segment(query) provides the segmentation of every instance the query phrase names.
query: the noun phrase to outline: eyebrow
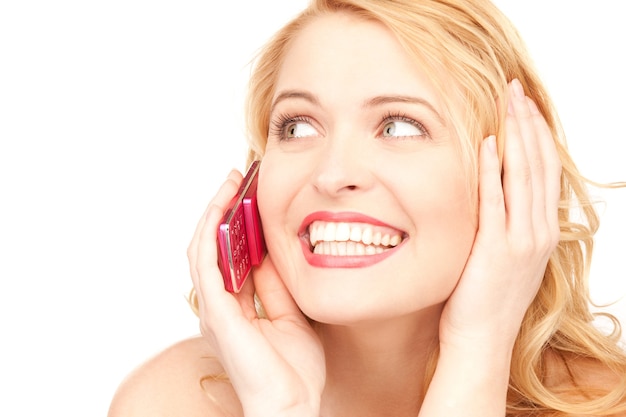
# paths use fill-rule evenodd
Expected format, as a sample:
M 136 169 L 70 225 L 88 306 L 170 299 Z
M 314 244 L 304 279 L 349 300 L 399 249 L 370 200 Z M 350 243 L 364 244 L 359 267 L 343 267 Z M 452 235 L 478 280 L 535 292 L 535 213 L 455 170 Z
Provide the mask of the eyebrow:
M 443 118 L 436 109 L 430 102 L 425 99 L 419 97 L 400 95 L 384 95 L 382 96 L 377 96 L 366 101 L 363 107 L 373 107 L 391 103 L 405 103 L 421 105 L 429 109 L 438 119 L 440 123 L 444 125 L 446 124 Z
M 425 99 L 418 97 L 402 95 L 380 95 L 367 100 L 363 104 L 362 108 L 368 108 L 393 103 L 404 103 L 422 105 L 431 111 L 438 119 L 440 123 L 444 125 L 446 124 L 443 118 L 431 103 Z M 278 103 L 285 100 L 295 98 L 304 100 L 316 106 L 320 106 L 320 101 L 314 94 L 301 90 L 286 90 L 277 96 L 271 106 L 271 113 Z
M 309 102 L 314 105 L 319 106 L 320 102 L 315 95 L 305 91 L 299 90 L 287 90 L 282 92 L 277 96 L 272 104 L 270 113 L 272 113 L 277 104 L 284 100 L 289 99 L 295 98 L 302 99 Z

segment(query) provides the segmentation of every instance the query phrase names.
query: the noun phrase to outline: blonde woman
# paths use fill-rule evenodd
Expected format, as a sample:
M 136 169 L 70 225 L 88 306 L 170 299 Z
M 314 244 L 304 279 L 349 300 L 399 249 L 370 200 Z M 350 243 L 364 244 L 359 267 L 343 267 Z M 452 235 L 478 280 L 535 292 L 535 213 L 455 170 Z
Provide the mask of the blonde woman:
M 188 251 L 194 290 L 191 301 L 199 316 L 202 335 L 173 346 L 135 371 L 121 386 L 111 406 L 110 416 L 398 416 L 575 416 L 626 415 L 626 356 L 619 346 L 619 325 L 610 336 L 593 327 L 586 281 L 597 217 L 586 194 L 586 185 L 567 152 L 556 112 L 513 26 L 488 0 L 314 0 L 309 8 L 277 33 L 258 58 L 250 83 L 249 102 L 250 160 L 261 160 L 257 198 L 269 254 L 237 295 L 226 291 L 217 263 L 216 233 L 219 222 L 243 177 L 232 171 L 199 222 Z M 582 207 L 582 222 L 571 214 Z

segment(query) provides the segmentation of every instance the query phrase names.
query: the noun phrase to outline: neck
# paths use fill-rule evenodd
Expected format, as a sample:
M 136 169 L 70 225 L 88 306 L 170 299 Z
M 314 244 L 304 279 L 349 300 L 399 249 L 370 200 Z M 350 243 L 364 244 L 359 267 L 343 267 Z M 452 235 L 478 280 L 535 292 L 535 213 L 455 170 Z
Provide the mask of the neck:
M 327 416 L 355 415 L 364 416 L 387 416 L 417 415 L 422 402 L 425 389 L 425 381 L 429 360 L 438 344 L 438 329 L 442 306 L 437 306 L 411 315 L 383 321 L 361 323 L 348 326 L 339 326 L 323 324 L 315 324 L 326 353 L 327 381 L 322 403 L 322 415 Z

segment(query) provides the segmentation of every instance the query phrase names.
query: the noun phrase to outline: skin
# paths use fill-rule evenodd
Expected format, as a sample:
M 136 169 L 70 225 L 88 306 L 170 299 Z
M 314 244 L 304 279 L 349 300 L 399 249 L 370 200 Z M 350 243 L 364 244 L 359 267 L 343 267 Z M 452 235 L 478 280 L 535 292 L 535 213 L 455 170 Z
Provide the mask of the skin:
M 350 326 L 357 324 L 369 327 L 368 332 L 381 330 L 371 326 L 388 326 L 387 320 L 408 315 L 425 324 L 438 321 L 442 305 L 455 287 L 470 252 L 477 227 L 473 214 L 456 138 L 441 116 L 443 112 L 439 97 L 429 80 L 414 64 L 383 26 L 359 23 L 347 15 L 312 22 L 291 44 L 280 70 L 270 118 L 272 125 L 259 176 L 259 205 L 270 254 L 282 254 L 272 258 L 279 274 L 299 307 L 310 317 L 322 323 Z M 408 236 L 385 260 L 358 268 L 312 266 L 303 255 L 298 229 L 309 224 L 306 216 L 322 211 L 321 219 L 330 220 L 340 214 L 343 221 L 358 223 L 362 214 L 390 226 Z M 288 127 L 305 138 L 283 138 Z M 397 136 L 385 136 L 384 128 L 397 130 Z M 285 117 L 290 117 L 285 126 L 278 126 Z M 408 97 L 416 103 L 403 102 Z M 421 123 L 424 129 L 411 123 Z
M 272 118 L 281 120 L 280 115 L 307 116 L 286 127 L 277 122 L 269 138 L 259 180 L 259 202 L 269 254 L 239 295 L 225 292 L 216 259 L 216 228 L 228 203 L 237 190 L 242 174 L 232 172 L 203 215 L 188 250 L 192 277 L 199 299 L 202 338 L 184 344 L 188 357 L 213 356 L 215 360 L 193 361 L 198 366 L 181 366 L 185 375 L 201 370 L 226 371 L 231 383 L 212 383 L 204 389 L 222 399 L 220 406 L 234 415 L 259 416 L 419 415 L 424 416 L 504 416 L 511 349 L 525 312 L 540 285 L 547 261 L 557 242 L 560 163 L 546 123 L 515 80 L 511 83 L 501 172 L 493 137 L 486 138 L 480 150 L 479 219 L 474 218 L 453 134 L 441 113 L 441 101 L 429 82 L 383 26 L 339 13 L 314 20 L 292 41 L 280 70 Z M 306 259 L 300 237 L 306 216 L 318 211 L 365 214 L 403 232 L 407 238 L 384 259 L 361 268 L 314 267 Z M 190 415 L 229 415 L 193 391 L 185 393 Z M 425 397 L 421 397 L 427 354 L 438 343 L 440 354 L 434 377 Z M 371 101 L 375 97 L 400 95 L 421 98 L 419 103 Z M 255 290 L 266 308 L 267 318 L 258 318 L 252 301 Z M 392 121 L 397 131 L 405 136 L 388 138 L 381 134 Z M 285 132 L 303 133 L 304 137 L 280 141 Z M 428 135 L 416 134 L 414 120 L 426 126 Z M 111 415 L 126 415 L 123 405 L 113 406 Z M 390 112 L 408 117 L 411 121 L 384 118 Z M 313 328 L 301 310 L 318 322 Z M 275 101 L 285 91 L 297 93 Z M 113 404 L 133 403 L 121 400 Z

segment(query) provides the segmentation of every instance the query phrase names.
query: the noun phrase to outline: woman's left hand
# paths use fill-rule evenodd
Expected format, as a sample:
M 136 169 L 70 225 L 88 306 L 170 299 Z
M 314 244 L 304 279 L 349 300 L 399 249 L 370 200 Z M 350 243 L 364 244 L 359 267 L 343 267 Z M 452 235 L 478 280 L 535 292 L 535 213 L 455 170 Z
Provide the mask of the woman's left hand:
M 500 417 L 506 415 L 506 402 L 513 346 L 526 312 L 537 293 L 545 273 L 548 261 L 559 240 L 558 204 L 560 197 L 560 183 L 561 165 L 554 140 L 546 122 L 533 102 L 525 96 L 520 82 L 514 79 L 510 86 L 510 102 L 506 117 L 506 138 L 501 173 L 494 138 L 486 138 L 480 151 L 479 197 L 479 224 L 472 250 L 460 279 L 442 312 L 439 329 L 439 356 L 435 372 L 418 416 L 436 417 L 456 415 L 488 417 Z
M 458 284 L 445 307 L 440 324 L 440 340 L 442 344 L 472 343 L 478 339 L 482 342 L 490 342 L 496 337 L 501 347 L 512 348 L 526 311 L 536 295 L 542 281 L 548 261 L 559 240 L 558 206 L 560 197 L 561 164 L 553 137 L 545 120 L 532 100 L 526 96 L 518 79 L 509 84 L 510 97 L 506 120 L 506 134 L 501 173 L 493 136 L 486 139 L 480 152 L 479 201 L 479 226 L 469 259 Z

